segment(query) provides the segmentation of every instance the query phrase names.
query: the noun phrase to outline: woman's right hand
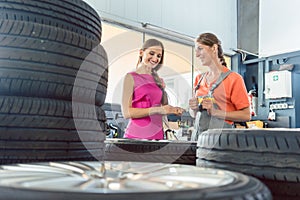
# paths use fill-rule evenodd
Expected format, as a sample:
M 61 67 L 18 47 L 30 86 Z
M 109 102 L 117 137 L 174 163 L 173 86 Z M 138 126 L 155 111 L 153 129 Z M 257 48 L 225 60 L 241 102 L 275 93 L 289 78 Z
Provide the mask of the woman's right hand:
M 194 97 L 190 99 L 189 102 L 189 107 L 193 110 L 195 111 L 199 109 L 198 100 L 196 97 Z

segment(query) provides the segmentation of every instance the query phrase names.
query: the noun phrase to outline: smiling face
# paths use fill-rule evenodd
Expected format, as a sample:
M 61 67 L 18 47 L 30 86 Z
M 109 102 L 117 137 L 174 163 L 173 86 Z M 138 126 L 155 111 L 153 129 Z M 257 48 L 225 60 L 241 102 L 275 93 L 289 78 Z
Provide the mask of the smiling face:
M 210 67 L 216 67 L 227 66 L 226 62 L 224 58 L 223 51 L 220 40 L 217 37 L 217 36 L 212 33 L 201 33 L 196 39 L 195 48 L 195 52 L 196 56 L 202 63 L 202 65 Z
M 215 48 L 214 46 L 210 47 L 211 46 L 204 45 L 198 42 L 197 42 L 195 46 L 195 53 L 197 58 L 201 61 L 202 65 L 207 66 L 209 66 L 211 64 L 213 56 L 215 53 Z
M 161 63 L 163 56 L 163 50 L 161 46 L 153 46 L 143 50 L 140 50 L 140 55 L 142 58 L 141 62 L 145 65 L 149 67 L 154 68 L 159 64 L 161 64 Z

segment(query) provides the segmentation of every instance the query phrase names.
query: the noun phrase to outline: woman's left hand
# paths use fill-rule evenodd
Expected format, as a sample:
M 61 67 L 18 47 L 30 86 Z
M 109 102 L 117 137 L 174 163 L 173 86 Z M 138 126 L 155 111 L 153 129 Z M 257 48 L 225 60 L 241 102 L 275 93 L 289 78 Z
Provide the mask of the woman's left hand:
M 203 109 L 206 109 L 208 113 L 208 114 L 213 116 L 215 111 L 217 110 L 214 108 L 213 101 L 211 98 L 204 98 L 202 102 L 202 105 Z
M 203 108 L 206 109 L 208 114 L 215 117 L 223 119 L 225 119 L 226 112 L 223 111 L 217 108 L 216 107 L 214 104 L 214 100 L 210 98 L 206 99 L 205 98 L 202 102 Z

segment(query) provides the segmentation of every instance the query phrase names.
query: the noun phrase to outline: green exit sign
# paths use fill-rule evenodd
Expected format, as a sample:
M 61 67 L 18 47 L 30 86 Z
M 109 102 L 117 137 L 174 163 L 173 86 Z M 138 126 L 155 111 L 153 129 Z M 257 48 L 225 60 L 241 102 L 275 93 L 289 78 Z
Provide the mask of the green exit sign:
M 273 81 L 278 81 L 279 77 L 278 75 L 274 75 L 273 77 Z

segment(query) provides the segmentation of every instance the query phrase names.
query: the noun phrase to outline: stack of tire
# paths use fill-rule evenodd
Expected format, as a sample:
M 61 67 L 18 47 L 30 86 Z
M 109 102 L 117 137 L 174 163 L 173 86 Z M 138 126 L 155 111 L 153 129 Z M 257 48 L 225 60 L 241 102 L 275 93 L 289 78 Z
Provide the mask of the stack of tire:
M 106 146 L 105 151 L 105 160 L 112 161 L 120 161 L 143 162 L 166 163 L 180 164 L 191 165 L 196 165 L 196 142 L 192 141 L 177 141 L 163 140 L 158 141 L 156 140 L 139 140 L 121 139 L 117 138 L 113 139 L 107 138 L 105 142 Z
M 171 140 L 150 140 L 122 139 L 127 125 L 128 125 L 129 120 L 123 117 L 120 104 L 110 103 L 103 103 L 102 109 L 105 111 L 108 125 L 112 124 L 112 126 L 116 127 L 117 131 L 116 137 L 110 136 L 106 138 L 105 143 L 105 160 L 110 161 L 119 161 L 142 162 L 168 163 L 179 164 L 192 165 L 196 165 L 196 146 L 197 142 L 193 141 L 189 141 L 177 140 L 173 141 Z M 112 127 L 108 126 L 108 130 L 112 130 Z
M 227 129 L 222 130 L 214 129 L 215 130 L 210 130 L 200 135 L 197 145 L 197 166 L 204 167 L 208 167 L 231 170 L 253 176 L 261 180 L 264 184 L 268 186 L 272 193 L 274 200 L 293 200 L 300 199 L 300 130 L 296 129 L 237 129 L 233 130 Z
M 101 40 L 101 20 L 97 13 L 87 4 L 81 0 L 0 0 L 0 145 L 0 164 L 42 161 L 94 160 L 103 159 L 103 154 L 105 135 L 105 114 L 101 107 L 104 102 L 106 95 L 108 71 L 106 52 L 100 44 Z

